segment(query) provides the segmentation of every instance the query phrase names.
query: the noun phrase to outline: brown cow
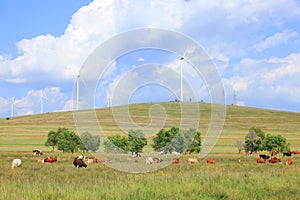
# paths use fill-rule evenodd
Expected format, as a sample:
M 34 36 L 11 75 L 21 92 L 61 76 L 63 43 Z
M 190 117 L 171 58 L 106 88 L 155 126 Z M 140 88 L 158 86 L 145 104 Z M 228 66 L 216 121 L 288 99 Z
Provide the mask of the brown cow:
M 199 163 L 198 159 L 194 158 L 188 158 L 188 162 L 191 163 Z
M 92 157 L 87 157 L 89 158 L 86 158 L 83 160 L 87 163 L 98 163 L 98 160 L 96 158 Z
M 175 159 L 174 157 L 172 163 L 174 164 L 178 164 L 179 163 L 179 159 L 175 157 Z
M 75 158 L 74 159 L 73 163 L 76 168 L 82 168 L 82 167 L 86 168 L 87 166 L 84 162 L 82 158 L 77 157 Z
M 292 150 L 291 152 L 290 150 L 291 154 L 297 155 L 295 154 L 300 154 L 300 151 L 296 150 Z
M 215 164 L 216 162 L 216 160 L 214 159 L 209 158 L 205 161 L 210 164 Z
M 98 162 L 112 162 L 106 157 L 99 157 L 98 160 Z M 127 158 L 127 160 L 128 160 L 128 159 Z
M 279 159 L 280 158 L 274 157 L 269 159 L 269 163 L 274 163 L 272 164 L 277 163 L 281 162 L 281 160 Z
M 275 150 L 272 150 L 271 152 L 271 156 L 275 156 L 279 153 Z
M 267 161 L 265 159 L 261 158 L 257 158 L 256 162 L 259 163 L 265 163 Z
M 159 163 L 163 161 L 162 158 L 160 158 L 154 157 L 153 160 L 154 163 Z
M 286 165 L 292 165 L 293 164 L 293 160 L 291 159 L 287 159 L 286 161 Z
M 53 162 L 57 162 L 57 158 L 55 157 L 47 157 L 44 159 L 44 163 L 48 162 L 52 163 Z

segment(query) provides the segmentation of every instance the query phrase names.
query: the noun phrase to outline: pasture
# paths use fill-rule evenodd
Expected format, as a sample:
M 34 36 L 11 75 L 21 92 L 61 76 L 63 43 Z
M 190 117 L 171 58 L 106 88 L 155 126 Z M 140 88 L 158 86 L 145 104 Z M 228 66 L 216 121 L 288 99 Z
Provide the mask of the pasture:
M 41 157 L 32 155 L 32 152 L 1 152 L 0 173 L 0 199 L 22 199 L 26 200 L 43 199 L 62 199 L 66 200 L 85 199 L 299 199 L 300 195 L 299 185 L 300 159 L 300 155 L 291 156 L 295 163 L 289 166 L 285 165 L 285 158 L 281 158 L 283 162 L 275 164 L 268 163 L 262 164 L 257 164 L 256 159 L 258 155 L 248 156 L 241 154 L 224 155 L 222 154 L 211 154 L 210 157 L 217 160 L 217 164 L 207 164 L 203 158 L 199 163 L 190 164 L 186 161 L 190 157 L 197 157 L 197 155 L 187 155 L 180 157 L 180 164 L 171 164 L 159 170 L 147 173 L 134 174 L 121 172 L 113 169 L 101 163 L 96 163 L 88 164 L 87 168 L 79 169 L 75 168 L 72 163 L 76 154 L 45 152 L 45 156 L 58 156 L 58 163 L 37 163 L 37 159 Z M 21 168 L 11 169 L 11 163 L 12 159 L 17 157 L 22 159 L 23 163 Z M 131 160 L 132 165 L 146 166 L 145 161 L 145 157 L 137 158 L 139 162 L 134 164 Z M 158 165 L 164 163 L 154 163 L 153 165 Z M 237 162 L 240 156 L 241 162 Z
M 179 164 L 170 164 L 172 157 L 165 157 L 163 162 L 147 166 L 145 162 L 145 154 L 155 154 L 150 146 L 151 142 L 150 137 L 141 158 L 125 159 L 131 155 L 125 155 L 120 157 L 111 155 L 112 162 L 107 164 L 97 163 L 88 164 L 87 169 L 76 169 L 73 165 L 73 159 L 81 153 L 68 154 L 57 151 L 51 152 L 51 148 L 44 146 L 49 131 L 62 127 L 76 130 L 72 112 L 49 113 L 15 117 L 8 119 L 0 119 L 0 199 L 31 199 L 61 199 L 66 200 L 89 199 L 210 199 L 300 199 L 300 182 L 299 178 L 300 168 L 300 155 L 292 155 L 294 162 L 291 166 L 284 165 L 286 158 L 281 155 L 282 163 L 273 164 L 269 163 L 257 164 L 256 159 L 259 153 L 252 156 L 237 153 L 236 140 L 243 141 L 250 128 L 255 126 L 260 128 L 267 134 L 280 134 L 285 137 L 293 150 L 300 150 L 300 113 L 234 106 L 227 106 L 227 113 L 223 130 L 218 141 L 208 156 L 217 160 L 216 164 L 207 164 L 204 158 L 193 164 L 187 162 L 188 158 L 197 158 L 198 155 L 191 155 L 181 156 Z M 115 120 L 111 108 L 95 110 L 97 118 L 104 135 L 118 134 L 122 133 Z M 133 122 L 141 126 L 147 126 L 151 121 L 149 110 L 154 103 L 129 105 L 129 111 Z M 180 103 L 160 103 L 165 110 L 166 115 L 164 128 L 168 129 L 173 126 L 180 126 Z M 211 115 L 210 110 L 210 104 L 199 103 L 200 115 L 199 129 L 201 136 L 205 138 Z M 153 171 L 146 173 L 127 173 L 113 169 L 109 165 L 113 166 L 119 163 L 128 170 L 149 168 Z M 36 159 L 48 156 L 56 156 L 59 160 L 55 163 L 38 163 Z M 22 158 L 22 164 L 20 168 L 11 169 L 11 163 L 14 158 Z M 32 155 L 32 149 L 43 149 L 43 156 Z M 157 133 L 151 128 L 146 130 L 146 135 L 152 135 Z M 242 162 L 237 162 L 240 157 Z M 269 152 L 259 152 L 267 154 Z

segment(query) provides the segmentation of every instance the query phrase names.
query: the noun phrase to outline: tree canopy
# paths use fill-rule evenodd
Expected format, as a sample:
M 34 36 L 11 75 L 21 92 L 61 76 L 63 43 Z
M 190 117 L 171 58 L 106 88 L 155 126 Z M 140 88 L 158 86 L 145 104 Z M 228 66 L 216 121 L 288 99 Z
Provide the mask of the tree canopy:
M 92 134 L 88 132 L 84 132 L 81 136 L 81 138 L 80 136 L 83 145 L 82 149 L 86 149 L 84 150 L 89 151 L 96 152 L 97 148 L 98 149 L 100 145 L 100 136 L 98 135 L 92 135 Z

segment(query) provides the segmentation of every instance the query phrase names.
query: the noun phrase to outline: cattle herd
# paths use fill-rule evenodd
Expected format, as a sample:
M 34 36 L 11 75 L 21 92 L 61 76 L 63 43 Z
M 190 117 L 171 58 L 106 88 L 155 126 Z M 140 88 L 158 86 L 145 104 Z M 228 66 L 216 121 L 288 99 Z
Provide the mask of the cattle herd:
M 75 158 L 74 157 L 73 164 L 76 168 L 87 168 L 87 164 L 94 163 L 101 163 L 106 162 L 108 163 L 112 161 L 108 158 L 104 157 L 98 157 L 100 158 L 91 157 L 79 156 Z M 269 155 L 264 154 L 260 154 L 258 158 L 256 160 L 257 163 L 264 163 L 268 162 L 273 164 L 282 162 L 278 155 L 277 151 L 271 151 Z M 148 164 L 159 163 L 163 162 L 163 159 L 158 157 L 148 157 L 145 159 L 145 163 Z M 38 163 L 53 163 L 58 161 L 57 157 L 47 157 L 43 159 L 37 159 Z M 181 154 L 180 153 L 172 152 L 172 155 L 175 157 L 171 160 L 173 164 L 177 164 L 181 163 L 179 158 Z M 16 168 L 21 166 L 23 164 L 22 163 L 21 159 L 17 158 L 18 159 L 13 159 L 12 164 L 12 168 Z M 283 153 L 283 157 L 291 157 L 293 155 L 300 154 L 300 151 L 295 150 L 293 151 Z M 199 163 L 199 159 L 195 158 L 189 158 L 188 157 L 187 162 L 192 164 Z M 205 160 L 207 164 L 216 164 L 216 160 L 211 158 L 208 158 Z M 39 156 L 43 155 L 42 151 L 40 150 L 33 150 L 33 155 L 39 155 Z M 291 165 L 295 162 L 291 159 L 287 158 L 285 164 L 287 165 Z M 139 154 L 135 154 L 131 156 L 134 157 L 141 157 L 141 155 Z M 248 156 L 252 156 L 252 153 L 246 152 L 247 157 Z M 138 164 L 138 160 L 135 159 L 134 162 Z M 238 162 L 241 162 L 241 158 L 238 158 Z M 127 158 L 128 162 L 132 158 Z M 185 155 L 187 154 L 182 154 Z

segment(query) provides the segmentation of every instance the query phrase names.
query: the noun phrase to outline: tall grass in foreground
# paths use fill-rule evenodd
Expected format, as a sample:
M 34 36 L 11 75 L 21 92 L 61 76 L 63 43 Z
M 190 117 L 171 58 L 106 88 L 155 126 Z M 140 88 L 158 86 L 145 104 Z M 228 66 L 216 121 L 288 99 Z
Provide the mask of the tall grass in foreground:
M 75 169 L 72 163 L 72 159 L 77 155 L 56 153 L 59 159 L 58 163 L 37 163 L 37 157 L 32 155 L 31 152 L 0 153 L 1 158 L 0 167 L 0 199 L 22 199 L 26 200 L 43 199 L 62 199 L 66 200 L 83 199 L 196 199 L 300 199 L 300 181 L 299 177 L 300 167 L 300 155 L 292 158 L 297 162 L 291 166 L 287 166 L 283 163 L 279 164 L 257 164 L 255 161 L 255 155 L 252 157 L 246 157 L 242 156 L 242 162 L 238 163 L 236 158 L 241 155 L 214 156 L 218 162 L 214 165 L 207 165 L 203 159 L 199 164 L 190 164 L 186 162 L 186 158 L 182 157 L 182 162 L 177 165 L 172 165 L 154 172 L 139 174 L 133 174 L 121 172 L 110 168 L 102 164 L 89 164 L 88 169 Z M 12 158 L 20 157 L 23 162 L 22 168 L 10 169 Z M 142 165 L 145 158 L 139 158 Z

